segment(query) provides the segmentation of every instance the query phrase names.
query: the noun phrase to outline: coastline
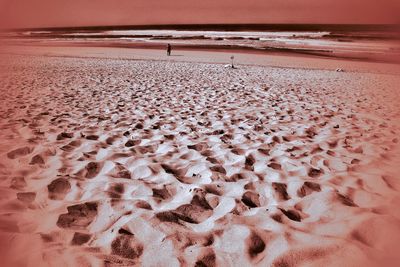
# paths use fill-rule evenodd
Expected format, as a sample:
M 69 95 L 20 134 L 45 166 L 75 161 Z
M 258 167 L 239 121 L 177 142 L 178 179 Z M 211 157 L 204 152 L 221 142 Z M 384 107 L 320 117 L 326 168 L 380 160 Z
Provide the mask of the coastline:
M 171 43 L 176 48 L 182 50 L 191 50 L 246 51 L 246 53 L 268 54 L 299 55 L 367 61 L 394 63 L 400 64 L 400 44 L 399 25 L 321 25 L 303 24 L 299 25 L 283 24 L 245 24 L 219 25 L 211 24 L 209 25 L 159 25 L 113 26 L 54 28 L 20 29 L 0 32 L 4 43 L 25 45 L 108 47 L 151 49 L 164 49 L 167 43 Z
M 168 58 L 165 54 L 165 45 L 159 45 L 138 44 L 129 46 L 106 43 L 102 45 L 90 43 L 81 43 L 75 44 L 60 42 L 51 44 L 22 44 L 16 43 L 9 45 L 2 45 L 0 48 L 0 53 L 4 55 L 19 54 L 46 56 L 71 57 L 115 58 L 136 59 L 146 59 L 176 61 L 202 62 L 207 63 L 230 64 L 230 58 L 232 55 L 236 57 L 235 62 L 237 66 L 242 65 L 246 65 L 312 69 L 322 69 L 331 70 L 342 69 L 343 71 L 358 72 L 367 72 L 400 75 L 400 64 L 391 62 L 379 62 L 372 60 L 352 59 L 345 57 L 328 57 L 314 54 L 276 52 L 271 52 L 259 51 L 252 49 L 227 49 L 211 47 L 206 48 L 198 47 L 187 47 L 179 48 L 174 46 L 172 56 Z

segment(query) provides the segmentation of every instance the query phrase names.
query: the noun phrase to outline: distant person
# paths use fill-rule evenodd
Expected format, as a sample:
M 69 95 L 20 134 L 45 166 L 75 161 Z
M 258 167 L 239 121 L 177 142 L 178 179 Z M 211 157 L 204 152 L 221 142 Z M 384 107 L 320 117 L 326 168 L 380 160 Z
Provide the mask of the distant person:
M 172 48 L 170 44 L 168 44 L 167 47 L 167 56 L 170 56 L 171 54 L 171 52 Z

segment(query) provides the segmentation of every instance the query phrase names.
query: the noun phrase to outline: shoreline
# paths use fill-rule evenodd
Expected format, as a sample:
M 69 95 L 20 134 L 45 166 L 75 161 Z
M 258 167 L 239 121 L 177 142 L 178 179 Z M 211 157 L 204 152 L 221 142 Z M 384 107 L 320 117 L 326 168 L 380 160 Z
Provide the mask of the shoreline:
M 274 52 L 260 51 L 248 48 L 244 49 L 235 48 L 231 49 L 217 48 L 186 47 L 181 48 L 173 47 L 172 55 L 168 58 L 165 54 L 165 49 L 164 45 L 143 45 L 137 44 L 133 46 L 117 45 L 106 43 L 102 45 L 96 45 L 88 43 L 73 44 L 60 42 L 51 44 L 16 44 L 0 46 L 0 53 L 4 55 L 10 54 L 26 54 L 42 56 L 77 57 L 141 59 L 164 60 L 168 61 L 213 63 L 226 64 L 230 64 L 230 56 L 235 55 L 235 66 L 245 65 L 279 67 L 311 69 L 318 69 L 333 70 L 340 69 L 344 71 L 367 72 L 400 75 L 400 64 L 391 62 L 385 62 L 337 57 L 334 56 L 330 57 L 306 53 L 281 52 Z
M 253 54 L 279 55 L 294 56 L 303 56 L 321 58 L 367 62 L 381 63 L 396 64 L 400 65 L 400 59 L 397 54 L 389 55 L 381 55 L 371 54 L 367 52 L 360 52 L 359 55 L 353 55 L 348 52 L 337 52 L 327 49 L 316 49 L 305 47 L 294 48 L 286 47 L 274 47 L 259 49 L 260 48 L 233 45 L 229 45 L 191 44 L 181 44 L 172 42 L 173 48 L 184 51 L 218 51 L 225 52 L 232 51 L 232 53 L 237 52 Z M 131 42 L 94 41 L 91 41 L 51 40 L 46 43 L 42 42 L 38 39 L 33 41 L 26 41 L 22 42 L 18 41 L 7 41 L 10 43 L 4 45 L 19 46 L 36 46 L 55 47 L 60 46 L 83 47 L 123 48 L 136 49 L 165 49 L 167 42 L 143 42 L 139 41 Z

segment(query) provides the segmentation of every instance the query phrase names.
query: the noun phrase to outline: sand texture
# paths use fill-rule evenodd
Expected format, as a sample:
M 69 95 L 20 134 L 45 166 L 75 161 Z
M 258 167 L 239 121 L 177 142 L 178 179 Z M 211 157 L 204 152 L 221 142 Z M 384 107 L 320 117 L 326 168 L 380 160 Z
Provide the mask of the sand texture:
M 4 266 L 378 266 L 395 266 L 400 259 L 400 211 L 399 152 L 400 76 L 361 72 L 340 72 L 326 70 L 240 65 L 235 70 L 219 64 L 157 60 L 139 60 L 15 55 L 0 63 L 0 243 Z

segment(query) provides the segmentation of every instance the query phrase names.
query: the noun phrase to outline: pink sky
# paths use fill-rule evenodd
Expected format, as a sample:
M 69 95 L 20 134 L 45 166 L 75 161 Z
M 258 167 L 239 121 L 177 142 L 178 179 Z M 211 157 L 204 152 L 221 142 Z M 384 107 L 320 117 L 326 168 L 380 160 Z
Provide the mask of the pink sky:
M 400 1 L 396 0 L 266 0 L 165 0 L 0 0 L 0 22 L 2 27 L 32 27 L 65 26 L 110 25 L 151 24 L 172 24 L 211 23 L 400 23 Z

